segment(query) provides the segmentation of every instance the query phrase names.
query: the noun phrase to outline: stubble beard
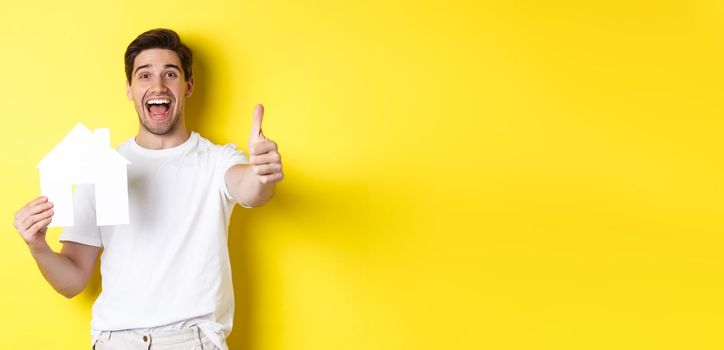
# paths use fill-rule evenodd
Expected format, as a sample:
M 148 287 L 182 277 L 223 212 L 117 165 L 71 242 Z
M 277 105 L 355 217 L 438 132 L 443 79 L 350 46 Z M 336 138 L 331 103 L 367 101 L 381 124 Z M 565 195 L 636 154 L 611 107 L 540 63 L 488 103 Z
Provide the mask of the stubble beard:
M 177 129 L 180 118 L 181 111 L 179 109 L 168 122 L 164 124 L 154 126 L 153 124 L 146 119 L 145 114 L 145 109 L 143 112 L 138 114 L 140 125 L 147 131 L 155 135 L 162 136 L 171 133 Z

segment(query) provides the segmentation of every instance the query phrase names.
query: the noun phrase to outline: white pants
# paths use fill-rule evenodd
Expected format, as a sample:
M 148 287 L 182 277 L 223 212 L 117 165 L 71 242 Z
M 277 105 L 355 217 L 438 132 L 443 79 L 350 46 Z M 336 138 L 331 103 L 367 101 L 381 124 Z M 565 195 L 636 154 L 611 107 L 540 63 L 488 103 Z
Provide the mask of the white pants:
M 100 336 L 95 342 L 92 349 L 95 350 L 203 350 L 219 350 L 203 333 L 196 325 L 189 328 L 176 331 L 168 331 L 157 333 L 143 333 L 133 330 L 111 331 L 103 331 Z

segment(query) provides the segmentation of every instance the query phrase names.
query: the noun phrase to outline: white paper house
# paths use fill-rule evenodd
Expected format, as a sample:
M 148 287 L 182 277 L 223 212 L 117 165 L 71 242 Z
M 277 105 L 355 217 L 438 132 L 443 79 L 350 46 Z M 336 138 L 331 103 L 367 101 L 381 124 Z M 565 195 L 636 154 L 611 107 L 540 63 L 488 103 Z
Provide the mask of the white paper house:
M 54 213 L 53 218 L 49 226 L 73 226 L 74 222 L 73 203 L 73 184 L 92 184 L 95 188 L 95 204 L 97 225 L 129 224 L 128 199 L 127 164 L 131 163 L 110 146 L 109 129 L 96 129 L 92 132 L 79 122 L 39 163 L 41 194 L 48 197 L 54 205 Z

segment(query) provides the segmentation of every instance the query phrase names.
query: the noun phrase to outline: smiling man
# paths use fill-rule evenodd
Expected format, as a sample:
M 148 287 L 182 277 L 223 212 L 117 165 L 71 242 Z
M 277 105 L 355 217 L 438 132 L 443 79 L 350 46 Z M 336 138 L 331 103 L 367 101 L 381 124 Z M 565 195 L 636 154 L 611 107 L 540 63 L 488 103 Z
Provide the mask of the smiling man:
M 127 97 L 133 101 L 139 120 L 138 133 L 117 148 L 130 162 L 128 172 L 130 225 L 100 226 L 95 225 L 94 195 L 92 186 L 79 186 L 75 193 L 75 226 L 64 229 L 59 239 L 64 244 L 59 254 L 52 251 L 44 237 L 53 214 L 52 205 L 45 197 L 36 198 L 16 213 L 15 226 L 29 248 L 46 280 L 62 295 L 71 298 L 85 289 L 101 251 L 102 292 L 94 303 L 91 329 L 93 349 L 227 349 L 226 339 L 232 328 L 234 301 L 227 241 L 229 220 L 235 203 L 250 207 L 262 205 L 272 197 L 275 184 L 283 178 L 281 160 L 275 143 L 264 136 L 261 129 L 263 106 L 255 107 L 249 142 L 249 159 L 233 145 L 219 146 L 186 128 L 185 102 L 193 93 L 192 53 L 174 31 L 156 28 L 142 34 L 130 43 L 125 54 Z

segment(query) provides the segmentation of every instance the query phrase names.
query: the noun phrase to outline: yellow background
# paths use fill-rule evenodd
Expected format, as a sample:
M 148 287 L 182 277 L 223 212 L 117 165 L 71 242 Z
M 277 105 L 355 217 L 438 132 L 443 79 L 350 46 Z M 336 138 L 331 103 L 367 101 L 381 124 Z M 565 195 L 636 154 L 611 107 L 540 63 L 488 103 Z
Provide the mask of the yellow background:
M 707 349 L 723 348 L 724 304 L 722 298 L 724 178 L 721 104 L 724 82 L 724 5 L 716 1 L 225 1 L 127 2 L 8 1 L 0 3 L 0 99 L 2 180 L 0 186 L 0 347 L 10 349 L 87 349 L 91 305 L 99 290 L 97 275 L 86 292 L 69 301 L 51 290 L 12 225 L 14 211 L 39 193 L 36 163 L 80 120 L 90 127 L 110 127 L 113 146 L 134 135 L 138 118 L 124 94 L 123 51 L 136 34 L 156 26 L 176 29 L 195 51 L 197 88 L 188 108 L 191 127 L 217 143 L 235 143 L 245 150 L 254 103 L 266 104 L 264 132 L 279 143 L 287 176 L 273 202 L 262 208 L 235 211 L 230 241 L 237 304 L 234 329 L 229 340 L 230 349 Z M 47 236 L 57 249 L 58 229 Z

